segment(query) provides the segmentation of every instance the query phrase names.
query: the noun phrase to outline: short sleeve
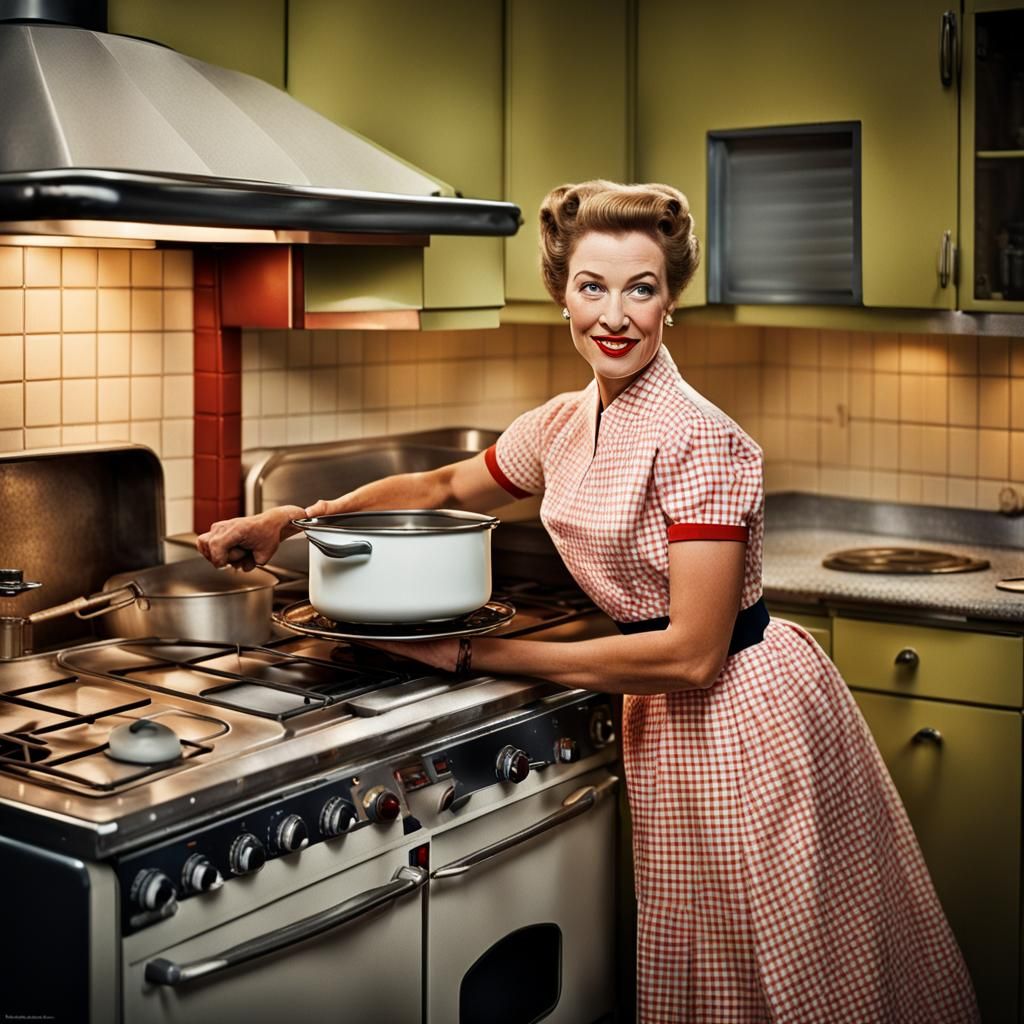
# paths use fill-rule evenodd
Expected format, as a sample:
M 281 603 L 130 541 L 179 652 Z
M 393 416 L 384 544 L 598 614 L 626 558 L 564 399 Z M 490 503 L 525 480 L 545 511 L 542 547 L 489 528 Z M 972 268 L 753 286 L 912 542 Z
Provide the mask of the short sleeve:
M 763 508 L 763 462 L 760 447 L 735 426 L 710 419 L 698 419 L 684 426 L 676 436 L 660 446 L 655 460 L 654 481 L 659 501 L 668 522 L 668 540 L 672 542 L 690 540 L 748 540 L 750 524 Z
M 496 482 L 515 498 L 525 498 L 544 490 L 544 475 L 542 461 L 542 428 L 546 419 L 547 405 L 526 412 L 515 419 L 494 444 L 485 453 L 485 462 Z

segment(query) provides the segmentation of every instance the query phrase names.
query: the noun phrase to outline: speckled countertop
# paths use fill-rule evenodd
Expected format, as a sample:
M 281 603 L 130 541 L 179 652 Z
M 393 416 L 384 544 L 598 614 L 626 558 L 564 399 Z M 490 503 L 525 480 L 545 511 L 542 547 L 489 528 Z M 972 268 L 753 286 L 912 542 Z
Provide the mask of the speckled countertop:
M 877 610 L 887 609 L 1010 623 L 1024 628 L 1024 594 L 996 590 L 996 582 L 1007 577 L 1024 577 L 1024 520 L 1008 521 L 992 513 L 964 512 L 790 494 L 769 497 L 766 512 L 763 578 L 766 601 L 793 604 L 835 603 Z M 938 549 L 990 561 L 990 569 L 965 573 L 908 576 L 835 571 L 821 567 L 824 556 L 841 549 L 871 546 L 908 546 Z M 839 522 L 849 529 L 834 529 Z

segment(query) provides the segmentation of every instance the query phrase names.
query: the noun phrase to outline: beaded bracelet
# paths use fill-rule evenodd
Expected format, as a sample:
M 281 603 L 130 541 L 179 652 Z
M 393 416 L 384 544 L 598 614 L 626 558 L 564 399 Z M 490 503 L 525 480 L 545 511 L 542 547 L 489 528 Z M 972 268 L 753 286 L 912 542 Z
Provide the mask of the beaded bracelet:
M 455 667 L 455 672 L 457 676 L 464 677 L 470 673 L 472 658 L 472 641 L 468 638 L 464 637 L 459 640 L 458 652 Z

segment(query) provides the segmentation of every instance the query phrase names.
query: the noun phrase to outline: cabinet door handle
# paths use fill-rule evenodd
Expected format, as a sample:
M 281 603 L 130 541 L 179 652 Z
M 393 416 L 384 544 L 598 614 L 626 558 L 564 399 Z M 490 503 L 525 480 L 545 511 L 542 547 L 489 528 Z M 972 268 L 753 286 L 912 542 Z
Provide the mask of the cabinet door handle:
M 894 664 L 899 667 L 916 668 L 920 662 L 920 657 L 917 651 L 911 647 L 907 647 L 900 650 L 895 657 Z
M 955 281 L 956 250 L 952 240 L 952 233 L 949 229 L 943 233 L 940 245 L 938 268 L 940 287 L 945 288 Z
M 943 736 L 940 730 L 933 727 L 923 727 L 916 732 L 912 738 L 913 743 L 930 742 L 940 747 L 943 743 Z
M 940 81 L 944 89 L 952 86 L 957 77 L 958 65 L 958 38 L 956 13 L 950 10 L 943 13 L 941 17 L 940 28 L 939 61 Z

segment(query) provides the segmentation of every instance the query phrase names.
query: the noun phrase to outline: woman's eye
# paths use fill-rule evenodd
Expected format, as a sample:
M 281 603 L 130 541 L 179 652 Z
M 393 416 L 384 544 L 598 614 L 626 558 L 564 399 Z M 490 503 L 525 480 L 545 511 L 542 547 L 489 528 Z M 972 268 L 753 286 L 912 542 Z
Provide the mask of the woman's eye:
M 588 282 L 584 282 L 581 286 L 581 291 L 587 294 L 597 294 L 602 290 L 598 282 L 590 281 Z
M 654 290 L 652 286 L 647 284 L 640 284 L 635 287 L 634 292 L 638 297 L 645 298 L 652 296 L 654 294 Z

